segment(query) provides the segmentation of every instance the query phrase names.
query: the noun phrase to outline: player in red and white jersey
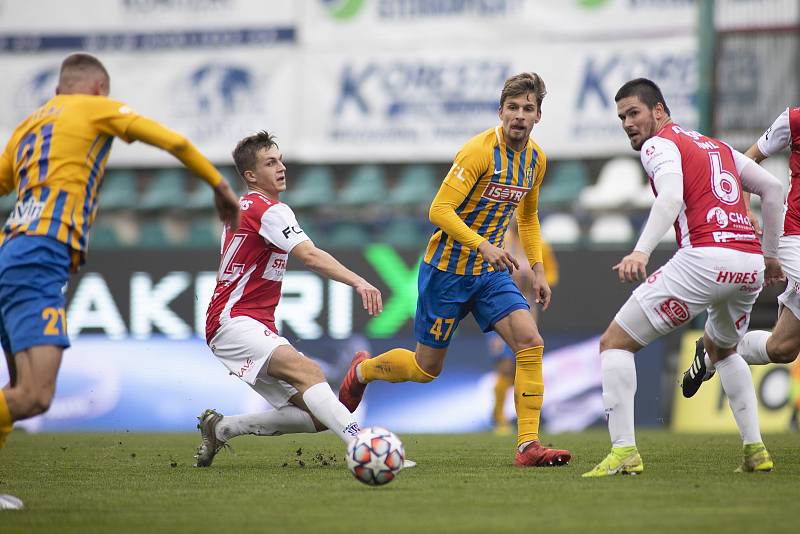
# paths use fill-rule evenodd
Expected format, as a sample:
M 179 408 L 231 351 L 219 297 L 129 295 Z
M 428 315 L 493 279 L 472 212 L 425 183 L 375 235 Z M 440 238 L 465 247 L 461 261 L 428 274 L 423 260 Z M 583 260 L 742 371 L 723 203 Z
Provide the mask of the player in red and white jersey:
M 241 221 L 237 231 L 226 227 L 223 234 L 218 282 L 207 313 L 206 339 L 213 353 L 228 370 L 250 386 L 276 409 L 271 411 L 233 416 L 224 416 L 213 410 L 205 410 L 198 419 L 202 440 L 196 456 L 198 467 L 210 466 L 217 452 L 233 437 L 246 434 L 275 435 L 330 429 L 347 444 L 360 428 L 347 408 L 342 405 L 327 383 L 319 365 L 296 350 L 276 331 L 274 313 L 280 299 L 282 281 L 290 255 L 299 259 L 309 268 L 331 279 L 350 285 L 362 298 L 364 308 L 373 316 L 383 311 L 380 292 L 362 278 L 346 268 L 329 254 L 315 246 L 300 227 L 291 209 L 279 200 L 280 193 L 286 190 L 285 166 L 274 137 L 266 132 L 259 132 L 240 141 L 233 152 L 234 165 L 249 190 L 240 200 Z
M 634 439 L 634 398 L 637 386 L 634 353 L 661 336 L 675 330 L 703 311 L 709 312 L 703 341 L 716 365 L 744 444 L 744 461 L 738 471 L 771 471 L 773 464 L 760 435 L 756 398 L 748 365 L 736 352 L 736 345 L 746 331 L 752 306 L 765 282 L 771 284 L 783 276 L 776 256 L 781 224 L 782 187 L 777 179 L 721 141 L 684 129 L 674 124 L 660 89 L 652 81 L 640 78 L 625 83 L 615 96 L 618 114 L 633 149 L 639 151 L 656 197 L 635 249 L 614 267 L 621 281 L 643 281 L 617 314 L 600 340 L 603 399 L 612 442 L 611 453 L 583 477 L 599 477 L 643 473 L 643 464 Z M 646 268 L 650 253 L 673 223 L 680 248 L 667 263 L 648 277 Z M 747 217 L 742 190 L 762 195 L 765 215 L 763 253 Z
M 785 291 L 778 297 L 779 304 L 778 319 L 772 332 L 757 330 L 746 333 L 737 348 L 738 353 L 751 365 L 761 365 L 769 363 L 792 363 L 800 351 L 800 107 L 790 107 L 785 110 L 747 151 L 745 155 L 758 163 L 790 147 L 789 167 L 791 174 L 789 193 L 786 200 L 783 235 L 780 239 L 778 251 L 781 266 L 788 280 Z M 684 397 L 692 397 L 704 381 L 709 379 L 715 374 L 715 367 L 706 353 L 702 341 L 698 341 L 695 357 L 690 368 L 684 373 L 682 388 Z M 758 229 L 758 221 L 753 219 L 754 228 Z M 767 212 L 766 206 L 762 211 Z

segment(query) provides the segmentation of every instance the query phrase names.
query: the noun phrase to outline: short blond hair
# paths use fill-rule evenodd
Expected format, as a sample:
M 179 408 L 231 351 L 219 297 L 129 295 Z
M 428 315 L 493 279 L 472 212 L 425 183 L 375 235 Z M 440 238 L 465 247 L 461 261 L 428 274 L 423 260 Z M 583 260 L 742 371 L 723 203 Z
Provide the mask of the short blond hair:
M 63 88 L 70 88 L 99 75 L 107 86 L 110 85 L 110 77 L 106 69 L 100 60 L 90 54 L 82 53 L 75 53 L 68 56 L 62 62 L 59 75 L 59 86 Z
M 531 72 L 525 72 L 512 76 L 505 81 L 500 100 L 500 109 L 502 109 L 507 98 L 511 98 L 531 93 L 535 95 L 537 106 L 541 111 L 542 102 L 547 92 L 545 84 L 541 77 L 537 73 Z

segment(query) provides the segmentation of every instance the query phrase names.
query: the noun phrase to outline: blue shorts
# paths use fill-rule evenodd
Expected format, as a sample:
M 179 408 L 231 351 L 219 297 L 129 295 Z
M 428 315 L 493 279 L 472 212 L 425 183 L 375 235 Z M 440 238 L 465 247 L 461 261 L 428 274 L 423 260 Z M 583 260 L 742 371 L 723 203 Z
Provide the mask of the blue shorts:
M 66 286 L 70 272 L 70 250 L 68 246 L 49 237 L 20 235 L 0 245 L 0 342 L 7 353 L 16 354 L 33 346 L 46 345 L 66 347 L 70 345 L 66 330 L 65 298 Z
M 480 327 L 484 332 L 492 331 L 496 323 L 514 311 L 520 309 L 530 310 L 530 306 L 507 271 L 495 271 L 476 276 L 470 275 L 458 275 L 442 271 L 426 263 L 422 263 L 419 270 L 418 281 L 418 297 L 415 324 L 415 335 L 418 342 L 424 345 L 439 348 L 447 347 L 459 323 L 470 311 Z

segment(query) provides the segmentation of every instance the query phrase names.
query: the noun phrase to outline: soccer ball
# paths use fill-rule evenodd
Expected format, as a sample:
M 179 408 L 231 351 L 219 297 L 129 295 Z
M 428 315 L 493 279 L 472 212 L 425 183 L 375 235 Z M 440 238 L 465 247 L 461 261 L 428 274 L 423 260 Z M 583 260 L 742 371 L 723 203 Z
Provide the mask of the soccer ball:
M 397 436 L 384 428 L 376 426 L 362 429 L 348 447 L 346 461 L 349 468 L 357 480 L 367 485 L 384 485 L 393 480 L 402 468 L 405 458 L 403 444 Z

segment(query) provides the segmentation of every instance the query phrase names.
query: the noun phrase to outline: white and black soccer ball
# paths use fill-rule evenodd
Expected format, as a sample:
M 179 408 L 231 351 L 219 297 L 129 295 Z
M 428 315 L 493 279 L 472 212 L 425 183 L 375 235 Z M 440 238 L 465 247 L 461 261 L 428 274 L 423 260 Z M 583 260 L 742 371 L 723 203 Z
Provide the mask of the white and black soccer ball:
M 348 467 L 358 481 L 370 485 L 384 485 L 393 480 L 402 468 L 405 460 L 405 455 L 402 442 L 396 435 L 385 428 L 375 426 L 362 429 L 348 447 L 346 460 Z

